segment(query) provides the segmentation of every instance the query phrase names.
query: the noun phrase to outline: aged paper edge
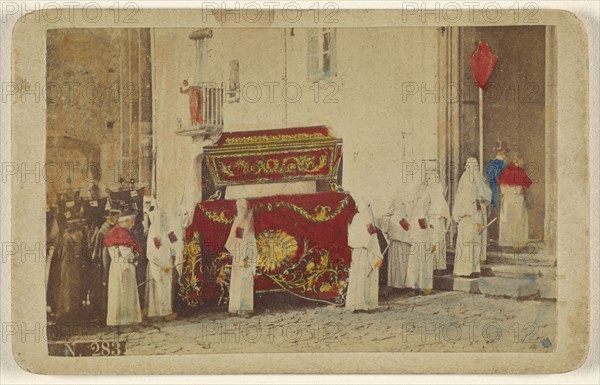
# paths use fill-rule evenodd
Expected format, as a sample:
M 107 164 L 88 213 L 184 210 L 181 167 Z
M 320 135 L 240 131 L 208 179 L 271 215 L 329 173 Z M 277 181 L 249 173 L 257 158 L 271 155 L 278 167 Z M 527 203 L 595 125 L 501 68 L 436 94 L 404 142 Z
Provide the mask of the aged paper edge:
M 555 25 L 558 39 L 558 150 L 558 237 L 557 242 L 558 268 L 558 316 L 557 347 L 555 352 L 542 354 L 512 353 L 279 353 L 178 355 L 166 356 L 106 357 L 99 361 L 93 358 L 59 358 L 46 356 L 46 343 L 23 342 L 18 338 L 12 339 L 14 359 L 25 370 L 36 373 L 57 374 L 141 374 L 170 373 L 174 374 L 301 373 L 559 373 L 575 369 L 585 361 L 589 344 L 589 231 L 580 231 L 590 224 L 589 199 L 589 182 L 588 45 L 585 27 L 573 14 L 562 11 L 540 11 L 537 17 L 540 25 Z M 17 22 L 13 32 L 13 78 L 26 73 L 28 79 L 44 84 L 46 71 L 45 58 L 46 30 L 58 28 L 85 28 L 128 27 L 115 24 L 109 16 L 92 25 L 77 17 L 72 22 L 36 23 L 34 14 L 28 14 L 24 22 Z M 45 162 L 45 103 L 32 106 L 12 105 L 12 162 Z M 45 298 L 42 290 L 32 290 L 31 278 L 43 274 L 15 261 L 12 265 L 12 322 L 45 323 Z M 37 189 L 30 185 L 18 186 L 12 185 L 12 241 L 20 242 L 31 236 L 32 228 L 39 229 L 39 239 L 44 240 L 42 225 L 23 220 L 25 212 L 32 218 L 45 211 L 45 189 Z M 444 25 L 410 18 L 404 19 L 401 11 L 340 11 L 338 27 L 436 27 Z M 198 27 L 202 14 L 201 10 L 140 10 L 135 28 Z M 499 22 L 491 24 L 477 17 L 471 23 L 466 16 L 455 26 L 515 26 L 508 11 Z M 247 24 L 224 25 L 211 21 L 202 26 L 216 28 L 277 28 L 289 26 L 276 17 L 274 23 L 265 25 Z M 315 23 L 299 22 L 294 27 L 316 27 Z M 42 264 L 34 264 L 33 269 L 43 270 Z M 573 162 L 573 154 L 577 154 L 577 162 Z M 586 164 L 576 169 L 575 164 Z

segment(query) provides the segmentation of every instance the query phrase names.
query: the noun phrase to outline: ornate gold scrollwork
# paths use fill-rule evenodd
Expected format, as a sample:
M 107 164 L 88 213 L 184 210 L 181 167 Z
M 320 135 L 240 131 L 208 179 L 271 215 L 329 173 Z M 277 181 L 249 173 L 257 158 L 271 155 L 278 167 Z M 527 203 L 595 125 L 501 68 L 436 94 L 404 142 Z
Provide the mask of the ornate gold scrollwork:
M 199 205 L 200 210 L 211 220 L 211 221 L 223 224 L 229 224 L 233 223 L 234 218 L 233 217 L 229 218 L 225 215 L 225 211 L 221 211 L 220 213 L 214 211 L 210 211 L 208 210 L 200 204 Z
M 296 255 L 298 248 L 298 244 L 295 238 L 282 230 L 264 230 L 256 238 L 258 253 L 258 265 L 266 272 L 270 272 L 278 270 L 280 267 L 288 263 L 290 259 Z
M 317 161 L 316 156 L 299 155 L 301 156 L 288 157 L 281 160 L 273 158 L 261 159 L 254 161 L 249 161 L 242 159 L 236 161 L 228 164 L 222 161 L 218 161 L 218 167 L 224 175 L 231 177 L 235 176 L 236 172 L 243 175 L 276 174 L 291 174 L 299 172 L 306 173 L 315 173 L 320 171 L 327 166 L 327 155 L 321 155 Z
M 332 208 L 329 206 L 316 206 L 312 214 L 302 207 L 288 202 L 284 202 L 268 203 L 267 205 L 261 204 L 255 206 L 255 209 L 266 209 L 271 212 L 274 204 L 274 208 L 286 208 L 291 210 L 302 216 L 306 219 L 312 222 L 325 222 L 333 219 L 341 213 L 348 204 L 349 200 L 348 196 L 340 201 L 338 206 L 332 213 Z
M 237 137 L 227 138 L 225 141 L 226 144 L 246 144 L 253 143 L 270 142 L 293 141 L 297 140 L 306 139 L 325 138 L 326 135 L 319 133 L 314 133 L 310 134 L 306 133 L 299 133 L 297 134 L 289 134 L 271 135 L 267 135 L 244 137 Z

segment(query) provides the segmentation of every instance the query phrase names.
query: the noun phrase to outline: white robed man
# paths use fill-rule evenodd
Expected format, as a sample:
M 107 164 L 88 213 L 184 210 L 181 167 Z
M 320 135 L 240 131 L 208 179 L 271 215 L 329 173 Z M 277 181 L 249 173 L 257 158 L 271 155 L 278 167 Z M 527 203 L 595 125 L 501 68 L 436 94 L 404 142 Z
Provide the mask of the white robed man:
M 136 263 L 142 247 L 130 232 L 135 223 L 137 213 L 125 211 L 117 223 L 106 235 L 104 239 L 104 244 L 107 248 L 111 260 L 109 272 L 108 285 L 107 326 L 117 326 L 141 323 L 142 319 L 136 276 Z
M 523 248 L 527 243 L 529 233 L 528 222 L 528 216 L 525 195 L 527 191 L 531 186 L 532 182 L 524 169 L 520 165 L 520 159 L 515 156 L 514 160 L 504 169 L 498 180 L 501 192 L 501 203 L 499 217 L 499 245 L 505 247 Z
M 433 284 L 433 257 L 431 247 L 431 230 L 428 225 L 427 221 L 430 199 L 424 185 L 415 180 L 407 181 L 402 184 L 400 189 L 391 205 L 390 211 L 376 222 L 378 226 L 386 236 L 390 243 L 388 251 L 388 285 L 395 288 L 412 288 L 427 294 L 431 291 Z
M 474 277 L 480 273 L 480 259 L 487 244 L 483 231 L 485 224 L 485 210 L 491 199 L 492 192 L 480 172 L 477 158 L 467 158 L 465 170 L 459 181 L 457 192 L 452 213 L 453 218 L 458 224 L 458 230 L 453 274 L 457 276 Z
M 412 248 L 409 234 L 408 215 L 407 207 L 412 206 L 412 196 L 401 192 L 396 194 L 396 198 L 392 202 L 387 214 L 379 218 L 376 218 L 376 226 L 380 228 L 387 239 L 389 243 L 388 252 L 388 259 L 387 280 L 388 286 L 400 289 L 409 288 L 406 278 L 407 273 L 408 259 Z
M 442 181 L 437 173 L 434 175 L 429 175 L 427 179 L 427 191 L 431 200 L 431 204 L 428 211 L 428 215 L 429 225 L 432 229 L 431 234 L 434 251 L 433 270 L 443 271 L 447 269 L 446 250 L 446 234 L 450 225 L 451 218 L 449 206 L 445 197 Z
M 253 311 L 254 299 L 254 278 L 258 253 L 254 229 L 253 211 L 249 206 L 249 202 L 245 199 L 237 199 L 236 204 L 237 212 L 228 238 L 224 246 L 232 256 L 231 275 L 229 289 L 229 298 L 228 311 L 244 317 L 250 316 Z
M 149 224 L 147 239 L 146 256 L 148 260 L 146 283 L 146 298 L 147 302 L 146 311 L 148 317 L 163 317 L 167 320 L 175 319 L 176 315 L 172 310 L 172 250 L 169 244 L 168 235 L 169 229 L 165 213 L 158 209 L 156 201 L 153 197 L 150 204 L 146 212 Z
M 181 205 L 176 204 L 171 206 L 171 209 L 168 211 L 167 220 L 169 227 L 168 237 L 171 245 L 172 254 L 174 259 L 173 263 L 178 277 L 182 277 L 184 258 L 183 259 L 185 229 L 189 224 L 189 215 L 188 211 L 183 211 Z
M 376 309 L 378 305 L 379 270 L 383 260 L 377 236 L 377 231 L 375 227 L 373 214 L 370 203 L 363 201 L 358 201 L 358 212 L 354 217 L 349 227 L 348 242 L 352 250 L 345 307 L 354 311 L 368 311 Z
M 417 182 L 411 184 L 408 192 L 412 197 L 412 206 L 409 207 L 407 220 L 409 228 L 409 236 L 411 244 L 411 248 L 408 260 L 406 281 L 408 286 L 420 293 L 426 295 L 430 294 L 433 288 L 433 275 L 434 257 L 432 245 L 432 230 L 428 222 L 429 211 L 431 204 L 431 199 L 427 191 L 424 183 Z

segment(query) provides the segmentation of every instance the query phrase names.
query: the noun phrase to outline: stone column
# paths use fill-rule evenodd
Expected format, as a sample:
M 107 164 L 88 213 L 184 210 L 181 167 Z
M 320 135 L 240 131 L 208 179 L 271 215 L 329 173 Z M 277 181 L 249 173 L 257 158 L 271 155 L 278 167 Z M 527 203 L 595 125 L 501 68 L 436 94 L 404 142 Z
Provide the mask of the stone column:
M 206 58 L 207 54 L 206 41 L 207 38 L 211 38 L 213 35 L 212 29 L 207 28 L 203 28 L 192 32 L 189 36 L 190 39 L 196 41 L 198 53 L 198 83 L 199 85 L 203 84 L 206 80 L 205 76 L 206 68 Z

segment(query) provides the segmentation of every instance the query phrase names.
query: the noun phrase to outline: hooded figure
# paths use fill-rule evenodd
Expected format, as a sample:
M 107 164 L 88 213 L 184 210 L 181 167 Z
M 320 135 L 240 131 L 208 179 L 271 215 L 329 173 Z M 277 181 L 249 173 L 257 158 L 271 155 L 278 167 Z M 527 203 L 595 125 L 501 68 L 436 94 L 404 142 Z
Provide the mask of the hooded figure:
M 169 227 L 168 237 L 174 260 L 174 267 L 179 277 L 181 277 L 183 272 L 183 264 L 184 238 L 185 230 L 189 224 L 189 215 L 187 211 L 183 212 L 180 205 L 173 205 L 169 213 L 167 220 Z
M 146 296 L 147 304 L 146 309 L 148 317 L 162 317 L 172 315 L 172 273 L 171 250 L 170 243 L 168 239 L 168 225 L 166 216 L 163 212 L 159 210 L 153 198 L 151 204 L 146 213 L 149 224 L 147 238 L 146 256 L 148 260 L 146 283 Z
M 410 288 L 423 289 L 422 283 L 418 282 L 420 278 L 421 255 L 424 250 L 424 244 L 430 244 L 430 238 L 426 223 L 427 213 L 429 205 L 428 195 L 424 191 L 424 186 L 415 181 L 402 184 L 391 205 L 388 213 L 379 219 L 378 225 L 390 242 L 388 250 L 388 285 L 395 288 Z
M 475 158 L 468 158 L 466 163 L 465 170 L 459 182 L 452 214 L 454 219 L 458 224 L 458 230 L 454 268 L 454 275 L 461 276 L 469 276 L 474 273 L 480 273 L 480 260 L 487 246 L 484 230 L 486 205 L 491 201 L 492 193 L 480 172 L 478 162 Z
M 349 245 L 352 249 L 352 254 L 348 280 L 348 288 L 345 307 L 352 310 L 371 310 L 378 307 L 379 269 L 383 261 L 374 223 L 374 218 L 370 203 L 362 201 L 358 201 L 358 212 L 354 217 L 349 227 Z
M 533 183 L 526 173 L 524 169 L 519 166 L 519 160 L 515 158 L 514 162 L 510 163 L 503 171 L 498 180 L 501 191 L 501 203 L 499 217 L 499 245 L 518 248 L 525 246 L 528 241 L 528 219 L 527 208 L 525 202 L 525 193 Z
M 447 270 L 446 255 L 446 234 L 450 225 L 451 217 L 449 207 L 444 194 L 444 189 L 438 175 L 428 177 L 427 184 L 427 191 L 431 200 L 431 204 L 429 208 L 428 215 L 429 224 L 432 230 L 431 233 L 434 252 L 434 270 Z
M 237 213 L 232 225 L 230 233 L 225 245 L 225 247 L 232 256 L 231 278 L 229 288 L 229 300 L 228 311 L 243 316 L 247 316 L 253 312 L 254 292 L 254 278 L 258 253 L 254 229 L 253 212 L 249 206 L 249 202 L 244 199 L 238 199 L 236 202 Z
M 412 187 L 412 205 L 409 209 L 408 214 L 409 233 L 411 245 L 408 261 L 406 282 L 408 286 L 425 294 L 429 294 L 433 287 L 433 273 L 434 257 L 432 245 L 432 230 L 428 222 L 428 215 L 431 204 L 431 199 L 426 189 L 426 185 L 421 183 L 415 183 Z

